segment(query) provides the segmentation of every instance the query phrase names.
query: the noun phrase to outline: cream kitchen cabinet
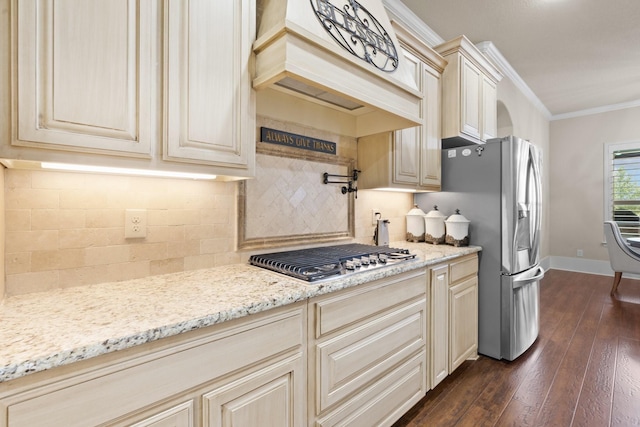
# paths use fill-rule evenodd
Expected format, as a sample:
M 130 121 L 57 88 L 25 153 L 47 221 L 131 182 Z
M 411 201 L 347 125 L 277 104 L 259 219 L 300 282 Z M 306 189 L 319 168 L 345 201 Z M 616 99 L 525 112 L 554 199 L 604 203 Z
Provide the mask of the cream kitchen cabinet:
M 476 253 L 453 260 L 451 263 L 434 266 L 429 269 L 429 286 L 431 298 L 430 335 L 430 365 L 429 376 L 430 389 L 434 388 L 466 360 L 477 358 L 478 328 L 478 259 Z
M 12 5 L 15 12 L 14 24 L 16 33 L 15 58 L 16 65 L 13 81 L 16 89 L 14 104 L 14 144 L 21 146 L 144 156 L 150 157 L 153 137 L 152 98 L 155 89 L 154 68 L 151 57 L 153 30 L 152 2 L 115 1 L 105 2 L 77 0 L 67 0 L 52 2 L 37 0 L 15 0 Z
M 278 427 L 304 425 L 306 418 L 306 302 L 293 305 L 139 346 L 74 364 L 72 368 L 64 367 L 27 376 L 11 382 L 11 387 L 0 388 L 0 426 L 5 427 L 58 425 L 67 427 L 92 425 L 173 427 L 254 425 Z
M 422 91 L 423 97 L 421 108 L 422 126 L 363 137 L 358 140 L 358 167 L 362 172 L 358 181 L 359 188 L 364 189 L 386 188 L 419 191 L 440 191 L 440 147 L 440 78 L 446 64 L 442 57 L 401 26 L 394 22 L 393 25 L 401 45 L 404 59 L 409 64 L 418 87 Z
M 431 304 L 430 317 L 430 342 L 428 347 L 430 354 L 430 358 L 429 381 L 430 389 L 434 388 L 449 375 L 449 269 L 449 265 L 445 264 L 430 269 L 430 300 Z
M 308 390 L 309 425 L 324 427 L 342 425 L 391 425 L 426 394 L 426 351 L 427 332 L 426 305 L 426 279 L 424 270 L 416 270 L 309 300 L 309 344 Z
M 12 143 L 0 149 L 0 157 L 32 160 L 213 173 L 230 179 L 254 176 L 255 165 L 255 99 L 250 76 L 251 46 L 255 36 L 255 3 L 249 0 L 237 0 L 222 2 L 116 0 L 107 2 L 94 0 L 64 0 L 53 2 L 42 0 L 13 0 L 15 34 L 14 53 Z
M 165 145 L 164 155 L 166 159 L 202 163 L 241 170 L 253 170 L 255 166 L 255 97 L 251 82 L 252 77 L 249 63 L 252 53 L 252 44 L 255 37 L 255 2 L 249 0 L 217 1 L 211 2 L 175 0 L 167 0 L 166 4 L 165 23 Z
M 433 48 L 447 60 L 448 64 L 442 75 L 442 139 L 455 138 L 442 144 L 452 143 L 456 145 L 462 145 L 466 141 L 470 143 L 482 143 L 489 139 L 497 136 L 497 83 L 503 78 L 500 73 L 464 35 L 437 46 Z

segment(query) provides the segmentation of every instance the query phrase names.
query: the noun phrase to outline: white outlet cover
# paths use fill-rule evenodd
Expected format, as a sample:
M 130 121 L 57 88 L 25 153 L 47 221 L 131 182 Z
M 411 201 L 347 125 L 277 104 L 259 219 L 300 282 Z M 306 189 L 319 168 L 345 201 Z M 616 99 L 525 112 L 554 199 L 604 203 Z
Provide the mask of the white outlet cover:
M 146 209 L 125 209 L 125 238 L 145 238 L 147 234 L 147 213 Z

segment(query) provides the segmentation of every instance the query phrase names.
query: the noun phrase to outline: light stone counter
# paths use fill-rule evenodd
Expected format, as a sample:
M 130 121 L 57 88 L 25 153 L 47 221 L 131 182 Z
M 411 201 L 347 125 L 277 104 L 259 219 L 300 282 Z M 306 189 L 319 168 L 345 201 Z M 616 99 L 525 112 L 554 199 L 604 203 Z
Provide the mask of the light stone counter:
M 417 254 L 416 260 L 386 268 L 342 276 L 337 279 L 311 284 L 249 265 L 239 264 L 201 270 L 155 276 L 130 281 L 69 288 L 6 298 L 0 305 L 0 382 L 149 342 L 267 310 L 403 272 L 427 266 L 479 251 L 479 247 L 456 248 L 443 245 L 432 246 L 424 243 L 392 242 L 391 246 L 406 248 Z

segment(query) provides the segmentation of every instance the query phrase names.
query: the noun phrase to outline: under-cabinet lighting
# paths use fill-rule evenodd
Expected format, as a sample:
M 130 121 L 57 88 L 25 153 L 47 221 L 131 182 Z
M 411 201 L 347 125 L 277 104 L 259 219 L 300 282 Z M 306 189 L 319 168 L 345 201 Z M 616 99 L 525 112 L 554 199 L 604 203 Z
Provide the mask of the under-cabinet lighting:
M 373 190 L 380 191 L 396 192 L 411 193 L 416 193 L 417 191 L 413 189 L 396 188 L 378 187 L 380 188 L 376 188 Z
M 152 177 L 179 178 L 188 179 L 195 179 L 212 180 L 217 178 L 216 175 L 200 173 L 194 173 L 171 171 L 149 170 L 141 169 L 125 168 L 100 166 L 46 162 L 42 162 L 40 166 L 44 169 L 75 172 L 104 173 L 108 174 L 129 175 Z

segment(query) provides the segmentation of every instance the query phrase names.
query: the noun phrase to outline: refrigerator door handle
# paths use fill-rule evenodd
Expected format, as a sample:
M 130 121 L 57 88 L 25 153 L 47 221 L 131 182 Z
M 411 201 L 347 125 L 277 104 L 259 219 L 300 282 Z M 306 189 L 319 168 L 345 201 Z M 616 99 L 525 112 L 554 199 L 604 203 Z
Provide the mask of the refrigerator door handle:
M 539 167 L 540 167 L 538 158 L 535 154 L 534 148 L 530 147 L 530 154 L 535 183 L 535 193 L 536 199 L 533 203 L 537 206 L 534 224 L 534 233 L 532 245 L 532 252 L 538 254 L 539 254 L 541 219 L 541 215 L 540 211 L 541 207 L 541 179 L 542 179 Z
M 516 289 L 521 287 L 527 284 L 541 280 L 544 276 L 545 274 L 545 270 L 540 266 L 538 266 L 537 269 L 536 274 L 532 277 L 514 280 L 513 283 L 513 289 Z

